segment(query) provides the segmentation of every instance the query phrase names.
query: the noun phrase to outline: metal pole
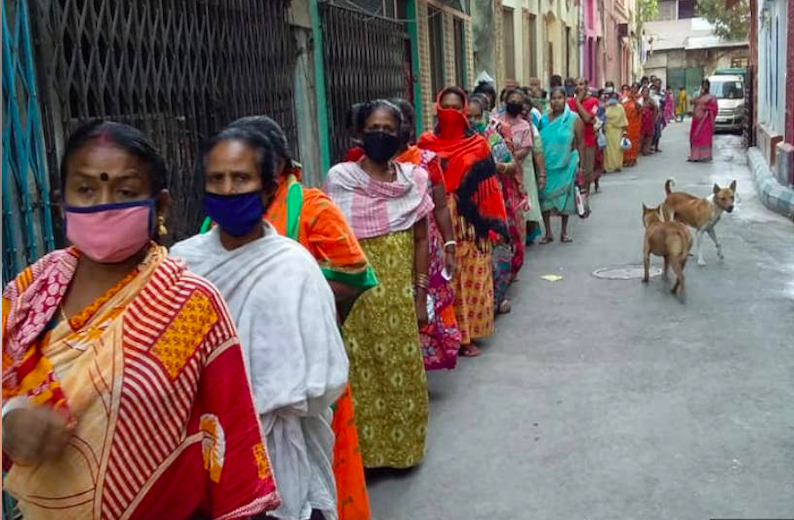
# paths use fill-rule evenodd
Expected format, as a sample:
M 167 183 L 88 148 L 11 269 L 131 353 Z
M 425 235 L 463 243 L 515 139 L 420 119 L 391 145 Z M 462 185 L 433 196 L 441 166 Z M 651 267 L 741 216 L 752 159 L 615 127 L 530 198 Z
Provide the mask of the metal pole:
M 422 135 L 423 129 L 423 108 L 420 78 L 419 48 L 418 33 L 416 0 L 408 0 L 407 6 L 408 30 L 411 42 L 412 79 L 413 84 L 416 136 Z
M 309 0 L 309 10 L 313 43 L 313 56 L 315 76 L 315 91 L 318 120 L 318 138 L 320 150 L 320 157 L 322 170 L 321 175 L 323 180 L 331 166 L 328 119 L 328 110 L 324 64 L 323 41 L 319 11 L 318 0 Z

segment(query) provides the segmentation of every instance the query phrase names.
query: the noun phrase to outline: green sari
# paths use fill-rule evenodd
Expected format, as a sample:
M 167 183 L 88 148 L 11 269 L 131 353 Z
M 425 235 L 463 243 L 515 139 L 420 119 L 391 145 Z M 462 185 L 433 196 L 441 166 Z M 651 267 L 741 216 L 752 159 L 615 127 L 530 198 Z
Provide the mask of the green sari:
M 576 215 L 575 190 L 576 172 L 579 165 L 579 155 L 577 150 L 573 149 L 575 134 L 574 127 L 577 116 L 566 105 L 564 113 L 549 123 L 549 113 L 544 114 L 539 125 L 540 135 L 542 139 L 547 178 L 546 186 L 539 193 L 540 203 L 542 211 L 554 211 L 562 215 Z

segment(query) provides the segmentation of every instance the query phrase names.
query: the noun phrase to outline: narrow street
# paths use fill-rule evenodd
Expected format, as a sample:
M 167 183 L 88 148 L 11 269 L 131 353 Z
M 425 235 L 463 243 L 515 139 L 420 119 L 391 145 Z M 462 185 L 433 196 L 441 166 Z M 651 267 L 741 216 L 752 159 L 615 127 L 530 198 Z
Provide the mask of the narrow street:
M 792 223 L 766 210 L 756 198 L 739 135 L 717 135 L 717 160 L 711 164 L 687 163 L 689 122 L 668 126 L 662 139 L 662 154 L 640 158 L 639 166 L 601 178 L 602 193 L 593 196 L 591 219 L 573 222 L 573 244 L 532 245 L 519 281 L 512 287 L 513 313 L 497 319 L 497 333 L 484 346 L 481 358 L 461 360 L 455 372 L 430 373 L 431 417 L 426 459 L 420 467 L 410 472 L 379 472 L 370 477 L 370 496 L 375 520 L 627 519 L 794 518 L 794 273 L 794 231 Z M 738 182 L 739 203 L 733 214 L 726 214 L 715 230 L 723 243 L 726 259 L 719 262 L 713 243 L 706 237 L 704 249 L 707 266 L 700 268 L 692 258 L 686 269 L 687 298 L 684 304 L 673 298 L 659 276 L 645 286 L 638 280 L 598 280 L 592 273 L 599 268 L 641 263 L 642 236 L 641 203 L 654 206 L 664 199 L 664 179 L 676 177 L 678 189 L 706 197 L 714 183 Z M 550 273 L 564 277 L 552 283 L 540 278 Z M 555 238 L 559 238 L 559 220 L 554 221 Z

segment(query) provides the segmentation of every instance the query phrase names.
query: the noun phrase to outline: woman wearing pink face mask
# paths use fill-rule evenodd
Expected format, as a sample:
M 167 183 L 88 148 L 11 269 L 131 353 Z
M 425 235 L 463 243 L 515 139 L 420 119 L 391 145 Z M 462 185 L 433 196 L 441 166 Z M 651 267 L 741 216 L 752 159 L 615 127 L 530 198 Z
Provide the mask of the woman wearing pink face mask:
M 152 240 L 156 233 L 165 234 L 165 215 L 168 199 L 165 164 L 149 140 L 135 128 L 116 123 L 95 122 L 78 129 L 67 142 L 61 168 L 65 226 L 72 247 L 51 253 L 21 273 L 3 292 L 3 461 L 11 463 L 3 487 L 17 499 L 25 519 L 132 518 L 191 518 L 198 516 L 241 518 L 277 508 L 279 502 L 247 380 L 239 342 L 225 304 L 212 284 L 190 273 Z

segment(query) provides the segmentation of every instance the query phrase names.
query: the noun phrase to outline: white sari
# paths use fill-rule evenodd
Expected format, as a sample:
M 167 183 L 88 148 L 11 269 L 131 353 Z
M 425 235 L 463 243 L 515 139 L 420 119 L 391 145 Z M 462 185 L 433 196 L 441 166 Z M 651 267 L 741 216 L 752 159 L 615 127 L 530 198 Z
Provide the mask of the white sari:
M 185 259 L 190 270 L 208 279 L 217 286 L 227 303 L 238 331 L 254 395 L 254 402 L 261 419 L 277 487 L 283 501 L 282 506 L 270 515 L 287 520 L 306 520 L 314 509 L 322 511 L 327 520 L 337 520 L 335 485 L 332 466 L 334 436 L 331 428 L 332 414 L 330 407 L 345 389 L 348 376 L 348 359 L 337 323 L 334 297 L 314 258 L 297 242 L 281 236 L 265 222 L 265 236 L 230 252 L 221 245 L 219 227 L 176 244 L 171 251 L 172 256 Z

